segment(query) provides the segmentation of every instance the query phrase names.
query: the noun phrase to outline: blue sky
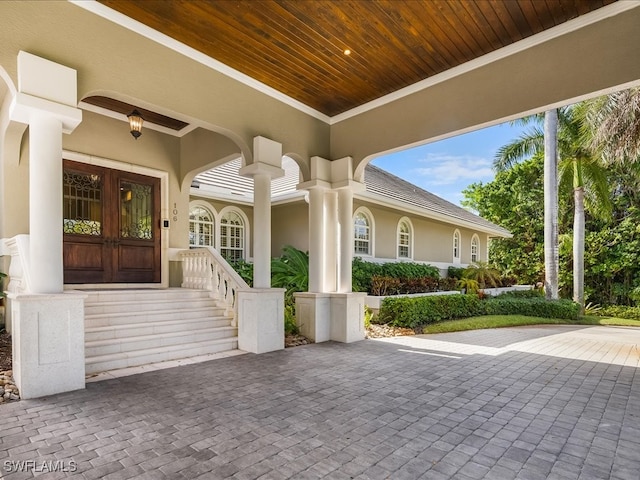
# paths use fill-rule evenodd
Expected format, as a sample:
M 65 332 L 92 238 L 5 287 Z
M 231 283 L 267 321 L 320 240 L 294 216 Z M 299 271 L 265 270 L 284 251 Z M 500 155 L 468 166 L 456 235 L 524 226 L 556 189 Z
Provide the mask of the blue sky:
M 373 164 L 391 173 L 458 205 L 463 198 L 462 191 L 469 185 L 476 182 L 489 182 L 495 177 L 492 168 L 494 155 L 500 147 L 519 137 L 526 127 L 515 126 L 505 123 L 466 134 L 384 156 L 374 160 Z

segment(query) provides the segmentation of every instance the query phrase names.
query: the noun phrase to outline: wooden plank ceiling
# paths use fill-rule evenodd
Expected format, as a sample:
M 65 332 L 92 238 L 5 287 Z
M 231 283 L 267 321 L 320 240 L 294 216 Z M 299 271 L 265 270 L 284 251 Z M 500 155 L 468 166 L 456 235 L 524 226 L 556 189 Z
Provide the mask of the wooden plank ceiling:
M 104 4 L 205 54 L 329 116 L 336 115 L 508 45 L 616 1 L 611 0 L 201 0 L 98 0 Z

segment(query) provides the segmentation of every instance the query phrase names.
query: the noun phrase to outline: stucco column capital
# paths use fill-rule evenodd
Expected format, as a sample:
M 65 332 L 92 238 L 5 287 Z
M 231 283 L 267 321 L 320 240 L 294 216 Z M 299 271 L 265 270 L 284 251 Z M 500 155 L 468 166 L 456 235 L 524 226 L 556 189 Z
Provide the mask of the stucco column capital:
M 257 176 L 267 176 L 271 179 L 279 178 L 285 175 L 285 171 L 281 168 L 267 163 L 261 162 L 255 162 L 240 168 L 239 173 L 241 176 L 253 178 Z
M 63 133 L 69 134 L 82 122 L 82 112 L 80 109 L 23 93 L 17 93 L 12 102 L 10 108 L 10 119 L 19 123 L 30 124 L 38 118 L 47 117 L 55 118 L 61 122 Z

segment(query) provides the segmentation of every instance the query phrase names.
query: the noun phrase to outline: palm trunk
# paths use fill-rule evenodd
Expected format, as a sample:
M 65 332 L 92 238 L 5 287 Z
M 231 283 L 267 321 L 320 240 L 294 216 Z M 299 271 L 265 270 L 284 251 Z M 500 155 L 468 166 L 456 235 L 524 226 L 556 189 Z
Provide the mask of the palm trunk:
M 544 145 L 545 149 L 544 168 L 544 242 L 545 264 L 545 295 L 548 300 L 559 298 L 558 287 L 559 270 L 558 245 L 558 183 L 557 178 L 558 174 L 557 159 L 557 133 L 558 117 L 556 109 L 545 112 L 544 131 Z
M 575 208 L 574 213 L 573 252 L 573 300 L 580 305 L 580 313 L 584 314 L 584 259 L 585 237 L 584 187 L 576 187 L 574 191 Z

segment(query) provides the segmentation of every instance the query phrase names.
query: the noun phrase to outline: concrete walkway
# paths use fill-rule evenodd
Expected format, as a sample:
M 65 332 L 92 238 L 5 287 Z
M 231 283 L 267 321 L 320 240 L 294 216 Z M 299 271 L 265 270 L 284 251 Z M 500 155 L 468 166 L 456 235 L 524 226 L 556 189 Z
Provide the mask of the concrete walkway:
M 91 479 L 193 479 L 197 478 L 280 479 L 499 479 L 616 479 L 635 480 L 640 478 L 640 329 L 605 327 L 541 326 L 365 341 L 349 345 L 333 343 L 311 345 L 258 356 L 250 354 L 89 383 L 86 390 L 0 406 L 0 476 L 8 479 L 73 477 Z

